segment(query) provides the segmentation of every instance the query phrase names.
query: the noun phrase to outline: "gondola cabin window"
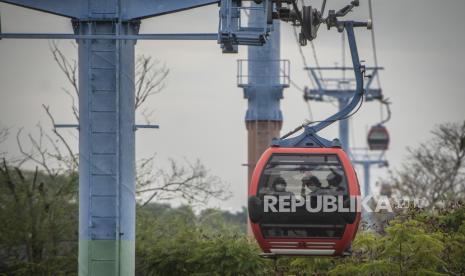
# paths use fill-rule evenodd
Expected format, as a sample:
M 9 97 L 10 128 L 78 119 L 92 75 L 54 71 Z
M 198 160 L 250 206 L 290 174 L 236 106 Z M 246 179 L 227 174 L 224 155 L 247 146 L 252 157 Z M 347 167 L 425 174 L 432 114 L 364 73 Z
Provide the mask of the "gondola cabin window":
M 259 198 L 265 195 L 289 195 L 294 196 L 298 195 L 302 197 L 316 195 L 347 195 L 348 191 L 347 182 L 344 170 L 338 156 L 334 154 L 329 154 L 325 155 L 321 154 L 302 154 L 298 155 L 294 154 L 290 155 L 282 154 L 273 154 L 266 166 L 260 178 L 258 193 Z

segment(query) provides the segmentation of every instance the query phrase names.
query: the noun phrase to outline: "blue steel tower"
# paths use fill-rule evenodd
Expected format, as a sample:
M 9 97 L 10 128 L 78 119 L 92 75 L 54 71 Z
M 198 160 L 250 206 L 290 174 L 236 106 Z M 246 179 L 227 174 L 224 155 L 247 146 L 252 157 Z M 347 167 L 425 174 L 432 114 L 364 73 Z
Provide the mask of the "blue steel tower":
M 217 40 L 218 34 L 153 34 L 138 35 L 141 19 L 175 12 L 219 2 L 210 0 L 193 0 L 183 1 L 161 0 L 0 0 L 2 2 L 71 18 L 74 34 L 0 34 L 0 38 L 76 39 L 78 44 L 79 82 L 79 262 L 79 275 L 134 275 L 135 269 L 135 131 L 137 127 L 135 123 L 134 66 L 134 53 L 137 39 L 171 39 L 182 40 L 186 39 Z

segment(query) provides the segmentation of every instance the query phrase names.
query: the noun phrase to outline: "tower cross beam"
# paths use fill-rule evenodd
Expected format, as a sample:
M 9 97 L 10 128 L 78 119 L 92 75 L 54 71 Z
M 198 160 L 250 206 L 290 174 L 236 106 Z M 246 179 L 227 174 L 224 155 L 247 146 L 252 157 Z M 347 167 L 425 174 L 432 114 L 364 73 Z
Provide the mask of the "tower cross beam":
M 304 97 L 306 100 L 325 101 L 330 101 L 333 99 L 341 99 L 346 101 L 352 98 L 356 92 L 355 90 L 333 89 L 306 89 L 305 92 Z M 382 89 L 370 89 L 365 91 L 365 100 L 370 101 L 376 99 L 382 99 Z
M 218 38 L 218 33 L 163 33 L 141 34 L 136 35 L 110 34 L 105 34 L 99 35 L 93 34 L 87 35 L 83 35 L 68 33 L 0 33 L 0 39 L 4 38 L 7 39 L 64 39 L 91 40 L 95 39 L 104 40 L 215 40 L 215 42 Z
M 217 3 L 220 1 L 212 0 L 123 0 L 93 0 L 89 1 L 65 0 L 0 0 L 2 2 L 35 10 L 62 16 L 84 20 L 85 19 L 119 19 L 123 21 L 127 21 L 152 17 L 181 11 Z

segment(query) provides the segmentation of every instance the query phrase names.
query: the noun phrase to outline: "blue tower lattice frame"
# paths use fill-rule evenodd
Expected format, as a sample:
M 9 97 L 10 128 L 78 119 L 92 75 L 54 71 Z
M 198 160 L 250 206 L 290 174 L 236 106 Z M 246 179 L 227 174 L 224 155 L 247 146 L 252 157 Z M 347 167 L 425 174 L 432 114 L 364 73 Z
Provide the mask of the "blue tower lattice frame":
M 217 3 L 220 1 L 198 0 L 179 1 L 163 0 L 94 0 L 90 1 L 56 0 L 1 0 L 1 2 L 71 18 L 75 34 L 31 33 L 0 33 L 0 38 L 32 39 L 76 39 L 78 43 L 79 63 L 79 125 L 59 125 L 55 127 L 78 127 L 79 133 L 79 275 L 133 275 L 135 270 L 135 131 L 139 127 L 152 128 L 157 127 L 136 125 L 134 117 L 134 53 L 136 41 L 140 39 L 167 40 L 218 40 L 218 34 L 138 34 L 141 19 Z

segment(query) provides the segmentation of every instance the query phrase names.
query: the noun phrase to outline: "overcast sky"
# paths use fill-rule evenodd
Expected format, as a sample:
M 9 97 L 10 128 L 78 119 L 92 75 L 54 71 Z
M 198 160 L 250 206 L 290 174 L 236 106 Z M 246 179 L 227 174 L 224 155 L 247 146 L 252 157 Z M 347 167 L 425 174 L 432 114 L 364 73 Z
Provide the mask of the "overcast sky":
M 151 99 L 150 106 L 154 108 L 156 123 L 162 127 L 158 130 L 141 130 L 137 132 L 137 157 L 141 158 L 157 152 L 158 166 L 165 166 L 167 158 L 194 160 L 199 159 L 215 174 L 229 184 L 234 197 L 224 202 L 211 201 L 210 205 L 236 211 L 246 204 L 247 170 L 241 164 L 246 163 L 247 151 L 244 117 L 247 104 L 242 95 L 242 90 L 236 87 L 236 60 L 247 56 L 246 47 L 241 47 L 238 55 L 224 55 L 215 41 L 194 42 L 188 41 L 138 41 L 136 55 L 150 55 L 166 64 L 170 71 L 165 91 Z M 465 0 L 436 1 L 432 0 L 373 0 L 379 63 L 387 69 L 380 74 L 383 92 L 392 102 L 393 119 L 387 124 L 392 138 L 391 148 L 387 154 L 392 169 L 397 168 L 405 157 L 407 147 L 414 147 L 431 137 L 430 132 L 434 125 L 445 122 L 457 122 L 465 119 L 463 80 L 465 76 L 465 38 L 463 29 L 465 25 Z M 50 105 L 59 123 L 74 123 L 69 107 L 70 102 L 60 88 L 67 86 L 66 80 L 53 61 L 47 41 L 31 40 L 0 40 L 0 125 L 33 132 L 38 121 L 47 126 L 48 122 L 41 107 L 42 103 Z M 216 32 L 218 24 L 218 7 L 215 5 L 165 16 L 144 20 L 141 27 L 141 33 L 174 32 Z M 3 32 L 72 32 L 69 19 L 20 8 L 0 3 Z M 290 26 L 284 23 L 281 28 L 282 36 L 281 58 L 291 60 L 291 79 L 302 87 L 310 85 Z M 283 133 L 292 129 L 309 116 L 300 91 L 292 87 L 285 90 L 282 105 L 284 118 Z M 335 31 L 321 28 L 315 44 L 321 66 L 341 63 L 341 36 Z M 367 129 L 380 120 L 380 107 L 378 103 L 367 103 L 352 120 L 351 145 L 359 147 L 364 146 Z M 373 64 L 369 30 L 356 30 L 361 58 L 369 65 Z M 314 119 L 323 119 L 337 110 L 332 104 L 311 103 Z M 359 9 L 348 16 L 357 19 L 368 18 L 367 1 L 362 0 Z M 76 59 L 77 54 L 70 41 L 59 41 L 68 57 Z M 1 145 L 0 151 L 17 152 L 14 140 Z M 329 140 L 336 137 L 337 125 L 324 133 Z M 309 63 L 314 65 L 310 46 L 303 49 Z M 373 169 L 374 181 L 385 174 L 385 170 Z M 329 7 L 339 7 L 348 1 L 329 1 Z M 75 131 L 65 131 L 69 137 L 78 136 Z M 319 7 L 321 1 L 306 1 Z M 73 145 L 77 148 L 76 138 Z

